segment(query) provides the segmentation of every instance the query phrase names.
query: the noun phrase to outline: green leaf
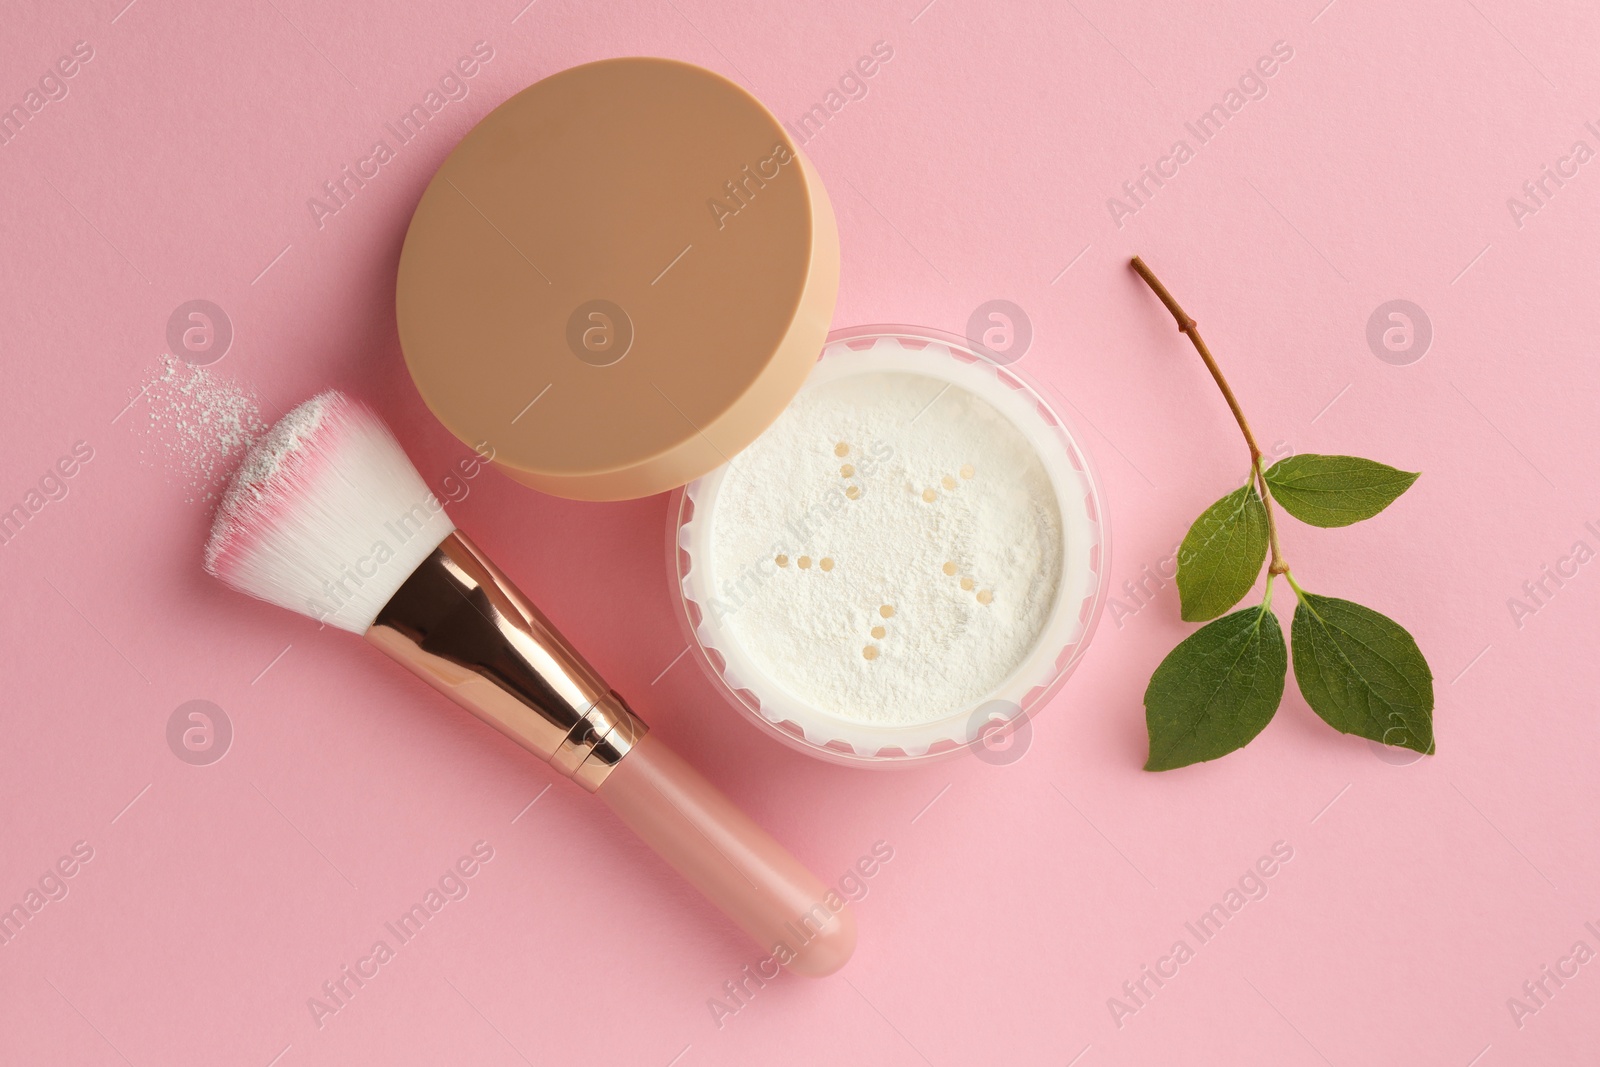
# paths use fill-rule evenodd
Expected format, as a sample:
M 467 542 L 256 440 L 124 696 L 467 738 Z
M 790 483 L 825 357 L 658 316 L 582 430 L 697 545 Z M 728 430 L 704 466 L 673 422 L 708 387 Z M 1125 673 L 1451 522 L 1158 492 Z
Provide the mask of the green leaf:
M 1192 524 L 1179 549 L 1177 581 L 1180 595 L 1181 615 L 1185 621 L 1203 621 L 1217 617 L 1235 605 L 1253 586 L 1266 557 L 1268 545 L 1267 514 L 1254 480 L 1213 504 Z
M 1178 645 L 1154 672 L 1144 696 L 1150 751 L 1145 770 L 1159 771 L 1215 759 L 1246 745 L 1267 725 L 1279 707 L 1287 673 L 1287 652 L 1277 617 L 1265 604 L 1230 614 L 1205 626 Z
M 1376 611 L 1343 599 L 1303 594 L 1292 621 L 1293 660 L 1298 687 L 1312 709 L 1337 730 L 1430 755 L 1434 750 L 1432 714 L 1434 706 L 1433 681 L 1430 668 L 1412 636 L 1397 623 Z
M 1411 486 L 1419 475 L 1359 457 L 1301 454 L 1279 461 L 1264 473 L 1271 494 L 1291 515 L 1311 525 L 1325 528 L 1346 526 L 1377 515 Z

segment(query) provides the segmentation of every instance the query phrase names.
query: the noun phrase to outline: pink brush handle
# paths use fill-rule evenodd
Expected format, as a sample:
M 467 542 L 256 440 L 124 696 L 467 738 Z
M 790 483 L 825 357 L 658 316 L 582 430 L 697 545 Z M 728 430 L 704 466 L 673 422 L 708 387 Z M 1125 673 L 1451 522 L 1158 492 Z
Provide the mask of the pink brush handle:
M 607 776 L 597 794 L 636 833 L 779 962 L 796 974 L 817 977 L 837 971 L 852 955 L 856 937 L 854 917 L 837 892 L 825 886 L 795 858 L 653 734 L 646 734 Z
M 784 849 L 655 737 L 525 596 L 458 530 L 445 537 L 391 598 L 366 632 L 366 638 L 450 698 L 585 788 L 598 794 L 633 830 L 783 965 L 800 974 L 819 976 L 834 972 L 847 961 L 855 945 L 854 919 L 840 895 L 822 884 Z

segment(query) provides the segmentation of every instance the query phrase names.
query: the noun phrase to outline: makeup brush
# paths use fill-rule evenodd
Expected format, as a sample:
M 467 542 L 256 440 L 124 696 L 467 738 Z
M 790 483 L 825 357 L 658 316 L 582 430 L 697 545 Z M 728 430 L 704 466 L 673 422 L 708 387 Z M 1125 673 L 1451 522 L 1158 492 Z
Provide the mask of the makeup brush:
M 797 974 L 829 975 L 847 962 L 855 943 L 854 919 L 845 902 L 655 736 L 524 595 L 453 524 L 387 428 L 369 408 L 332 390 L 311 398 L 291 411 L 246 455 L 219 507 L 205 554 L 205 569 L 233 588 L 362 636 L 445 694 L 597 797 L 777 961 Z

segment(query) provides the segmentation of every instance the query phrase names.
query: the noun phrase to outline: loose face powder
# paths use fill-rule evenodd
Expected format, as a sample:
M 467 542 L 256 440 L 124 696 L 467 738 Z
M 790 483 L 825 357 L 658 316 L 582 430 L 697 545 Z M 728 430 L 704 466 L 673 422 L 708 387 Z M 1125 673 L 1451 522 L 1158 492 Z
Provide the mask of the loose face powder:
M 786 742 L 831 760 L 872 763 L 938 755 L 967 744 L 991 721 L 1029 713 L 1052 694 L 1080 657 L 1104 594 L 1098 489 L 1068 427 L 1028 383 L 951 338 L 897 327 L 836 333 L 796 399 L 764 434 L 727 464 L 686 487 L 677 507 L 673 549 L 684 619 L 698 648 L 698 660 L 733 703 Z
M 888 371 L 852 375 L 806 389 L 760 438 L 736 458 L 722 480 L 711 525 L 711 585 L 725 594 L 708 606 L 768 677 L 805 705 L 847 720 L 893 726 L 929 722 L 973 704 L 995 689 L 1034 647 L 1057 598 L 1063 559 L 1063 522 L 1049 478 L 1030 441 L 990 404 L 959 385 L 915 373 Z

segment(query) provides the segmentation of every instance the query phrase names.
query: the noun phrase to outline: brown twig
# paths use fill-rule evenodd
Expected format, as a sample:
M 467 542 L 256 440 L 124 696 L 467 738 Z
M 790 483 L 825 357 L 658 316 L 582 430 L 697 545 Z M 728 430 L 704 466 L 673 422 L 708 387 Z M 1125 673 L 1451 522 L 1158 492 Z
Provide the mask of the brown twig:
M 1134 256 L 1130 264 L 1175 319 L 1179 331 L 1187 335 L 1207 367 L 1229 406 L 1242 433 L 1250 453 L 1251 477 L 1256 483 L 1265 508 L 1271 558 L 1268 575 L 1287 574 L 1290 568 L 1283 559 L 1271 500 L 1262 468 L 1263 455 L 1239 403 L 1221 370 L 1198 332 L 1195 320 L 1187 314 L 1165 286 L 1139 256 Z
M 1257 466 L 1262 454 L 1239 403 L 1220 369 L 1197 330 L 1197 325 L 1139 256 L 1134 256 L 1131 262 L 1132 266 L 1174 317 L 1179 331 L 1187 335 L 1200 355 L 1225 398 L 1242 432 L 1251 454 L 1252 470 Z
M 1272 501 L 1265 482 L 1264 476 L 1258 460 L 1253 473 L 1258 485 L 1258 489 L 1264 505 L 1271 557 L 1268 569 L 1269 577 L 1278 574 L 1289 574 L 1290 568 L 1284 559 L 1279 541 Z

